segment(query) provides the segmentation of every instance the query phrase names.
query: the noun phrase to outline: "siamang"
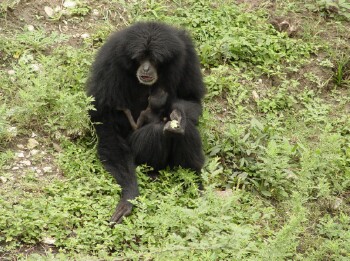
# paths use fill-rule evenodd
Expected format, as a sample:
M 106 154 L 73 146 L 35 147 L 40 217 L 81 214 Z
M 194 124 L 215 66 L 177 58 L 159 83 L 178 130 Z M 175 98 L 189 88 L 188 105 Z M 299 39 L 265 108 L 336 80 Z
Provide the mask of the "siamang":
M 157 171 L 168 167 L 172 168 L 178 166 L 191 169 L 199 173 L 204 163 L 204 157 L 200 135 L 196 126 L 202 111 L 202 99 L 205 93 L 199 61 L 191 39 L 185 31 L 159 22 L 139 22 L 111 35 L 104 45 L 100 49 L 91 68 L 90 76 L 87 83 L 87 94 L 93 97 L 95 110 L 90 110 L 89 113 L 98 137 L 98 151 L 99 157 L 106 170 L 112 174 L 122 189 L 121 198 L 110 220 L 111 224 L 120 223 L 124 216 L 130 215 L 133 205 L 128 201 L 137 197 L 139 193 L 135 171 L 135 166 L 141 164 L 147 164 Z M 143 121 L 137 129 L 129 123 L 138 119 L 142 111 L 148 110 L 149 102 L 153 96 L 160 105 L 155 112 L 151 109 L 152 119 Z M 158 89 L 164 90 L 157 94 Z
M 157 88 L 148 98 L 148 107 L 140 113 L 140 115 L 137 120 L 136 126 L 136 130 L 146 124 L 159 122 L 163 120 L 163 121 L 167 121 L 166 115 L 163 113 L 167 112 L 166 108 L 166 104 L 168 100 L 168 93 L 166 92 L 161 88 Z
M 164 114 L 166 108 L 165 106 L 167 101 L 168 93 L 166 93 L 163 89 L 159 88 L 152 90 L 152 94 L 148 97 L 148 106 L 145 110 L 141 111 L 140 115 L 137 120 L 137 123 L 133 118 L 131 112 L 129 109 L 122 109 L 127 117 L 131 126 L 132 126 L 133 130 L 135 130 L 141 127 L 146 124 L 153 122 L 154 123 L 161 121 L 161 120 L 166 121 L 167 119 Z M 173 127 L 174 131 L 176 131 L 175 127 L 174 129 Z

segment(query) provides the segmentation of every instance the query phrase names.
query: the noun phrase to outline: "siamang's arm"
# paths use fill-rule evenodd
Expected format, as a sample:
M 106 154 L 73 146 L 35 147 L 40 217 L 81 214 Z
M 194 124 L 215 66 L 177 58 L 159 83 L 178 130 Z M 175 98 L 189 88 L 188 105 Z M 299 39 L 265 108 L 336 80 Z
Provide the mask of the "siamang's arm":
M 136 124 L 134 119 L 132 115 L 130 110 L 128 109 L 119 109 L 119 110 L 123 111 L 129 122 L 133 130 L 136 130 L 138 127 L 138 125 Z
M 169 116 L 170 120 L 166 123 L 164 127 L 164 131 L 167 132 L 184 135 L 186 129 L 186 125 L 189 120 L 192 124 L 197 125 L 200 116 L 202 112 L 202 107 L 200 102 L 196 102 L 178 99 L 173 103 L 171 108 L 171 112 Z
M 189 101 L 180 99 L 179 99 L 173 103 L 172 108 L 173 110 L 176 109 L 180 111 L 186 119 L 186 120 L 190 120 L 196 125 L 198 124 L 199 118 L 202 113 L 202 107 L 200 102 Z
M 130 214 L 133 206 L 128 200 L 136 198 L 139 194 L 135 171 L 134 161 L 131 149 L 126 140 L 118 132 L 118 123 L 114 114 L 105 113 L 104 117 L 100 119 L 100 123 L 95 124 L 96 131 L 99 139 L 98 144 L 98 154 L 106 170 L 112 174 L 122 189 L 121 198 L 110 220 L 111 224 L 120 223 L 123 217 Z M 99 117 L 94 117 L 96 123 L 98 118 Z

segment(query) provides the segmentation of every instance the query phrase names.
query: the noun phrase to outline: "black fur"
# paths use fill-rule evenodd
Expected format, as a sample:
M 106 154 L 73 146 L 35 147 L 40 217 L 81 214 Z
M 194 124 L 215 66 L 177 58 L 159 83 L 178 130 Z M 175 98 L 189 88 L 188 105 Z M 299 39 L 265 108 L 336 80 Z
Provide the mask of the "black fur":
M 143 126 L 148 123 L 157 123 L 165 119 L 165 121 L 167 116 L 166 114 L 167 110 L 168 94 L 163 90 L 159 88 L 154 92 L 154 93 L 149 95 L 148 102 L 148 106 L 145 110 L 141 112 L 136 125 L 137 129 Z
M 201 139 L 197 129 L 198 119 L 202 112 L 201 101 L 205 92 L 199 62 L 191 40 L 185 31 L 174 28 L 164 24 L 152 22 L 145 22 L 133 25 L 112 35 L 100 49 L 93 64 L 89 80 L 87 93 L 95 98 L 94 105 L 96 109 L 89 112 L 99 138 L 98 149 L 98 154 L 105 167 L 116 179 L 122 188 L 121 199 L 111 219 L 112 222 L 120 222 L 123 217 L 131 213 L 132 205 L 128 200 L 133 199 L 139 195 L 138 187 L 135 172 L 135 165 L 146 163 L 158 170 L 168 166 L 173 167 L 180 166 L 200 172 L 204 162 Z M 127 118 L 120 108 L 129 109 L 134 119 L 138 118 L 141 112 L 147 108 L 149 95 L 152 89 L 160 87 L 164 89 L 169 95 L 172 101 L 168 109 L 165 113 L 168 119 L 173 110 L 179 111 L 182 116 L 182 126 L 185 130 L 184 134 L 168 133 L 164 130 L 165 121 L 150 122 L 134 132 Z M 140 84 L 136 76 L 137 69 L 144 60 L 149 60 L 156 68 L 158 75 L 158 81 L 151 86 Z

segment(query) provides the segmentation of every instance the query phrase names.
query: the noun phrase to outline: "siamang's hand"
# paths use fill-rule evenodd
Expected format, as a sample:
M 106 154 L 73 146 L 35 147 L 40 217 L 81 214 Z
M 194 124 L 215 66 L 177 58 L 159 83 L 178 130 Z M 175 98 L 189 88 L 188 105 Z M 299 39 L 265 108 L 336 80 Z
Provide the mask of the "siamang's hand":
M 130 215 L 132 210 L 133 205 L 129 202 L 126 200 L 121 200 L 116 207 L 115 211 L 110 220 L 110 226 L 113 227 L 117 224 L 121 223 L 124 217 Z
M 170 120 L 165 124 L 163 131 L 169 133 L 179 134 L 183 135 L 185 132 L 185 121 L 183 116 L 180 110 L 176 109 L 175 109 L 171 112 L 170 116 Z

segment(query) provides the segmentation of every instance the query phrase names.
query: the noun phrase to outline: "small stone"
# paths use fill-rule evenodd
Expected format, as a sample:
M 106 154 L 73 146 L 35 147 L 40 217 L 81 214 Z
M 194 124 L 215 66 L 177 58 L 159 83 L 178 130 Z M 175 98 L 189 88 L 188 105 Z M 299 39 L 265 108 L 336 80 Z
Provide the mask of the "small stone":
M 48 17 L 52 17 L 54 13 L 54 11 L 51 7 L 47 6 L 46 7 L 45 5 L 44 10 Z
M 92 11 L 92 15 L 97 16 L 99 15 L 99 11 L 97 9 L 93 9 Z
M 24 152 L 19 152 L 15 154 L 16 156 L 16 157 L 20 158 L 24 158 L 25 157 Z
M 15 136 L 16 134 L 17 136 L 17 128 L 15 127 L 9 127 L 8 130 L 11 134 Z
M 55 143 L 53 143 L 53 147 L 57 152 L 61 152 L 62 150 L 62 149 L 59 144 Z
M 84 39 L 88 38 L 91 36 L 87 33 L 85 33 L 80 36 L 80 37 Z
M 32 149 L 38 146 L 39 144 L 39 142 L 32 138 L 31 138 L 29 139 L 28 140 L 27 147 L 28 149 Z
M 56 241 L 54 238 L 46 237 L 45 236 L 42 240 L 43 243 L 46 244 L 50 245 L 54 245 Z
M 10 75 L 14 75 L 15 74 L 15 70 L 9 70 L 6 72 Z
M 31 165 L 31 161 L 27 160 L 24 160 L 20 162 L 22 164 L 26 166 L 30 166 Z
M 17 148 L 22 149 L 24 149 L 25 148 L 23 144 L 17 144 Z
M 8 179 L 6 177 L 0 176 L 0 180 L 2 183 L 6 183 Z
M 43 169 L 44 173 L 51 173 L 52 171 L 52 167 L 51 167 L 47 166 L 49 167 L 44 167 Z
M 33 156 L 37 155 L 40 151 L 35 149 L 30 151 L 30 155 Z
M 333 203 L 332 208 L 335 210 L 339 209 L 342 204 L 343 204 L 343 200 L 340 198 L 336 198 Z
M 34 29 L 35 29 L 33 25 L 28 25 L 27 28 L 28 31 L 34 31 Z
M 65 8 L 72 8 L 76 6 L 76 2 L 72 1 L 65 1 L 63 5 Z
M 20 168 L 16 166 L 11 169 L 13 170 L 16 171 L 14 170 L 19 170 Z
M 257 101 L 260 99 L 260 98 L 257 92 L 254 90 L 253 92 L 252 90 L 252 95 L 254 100 Z

